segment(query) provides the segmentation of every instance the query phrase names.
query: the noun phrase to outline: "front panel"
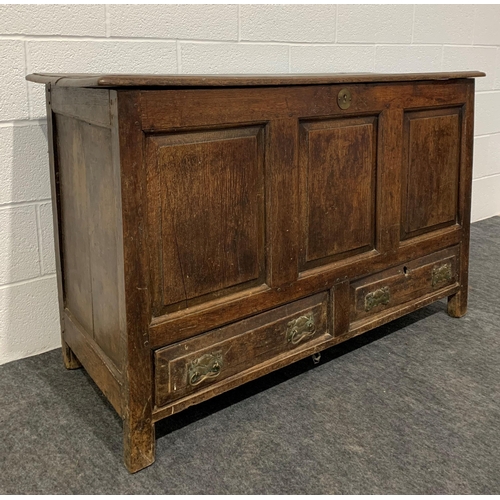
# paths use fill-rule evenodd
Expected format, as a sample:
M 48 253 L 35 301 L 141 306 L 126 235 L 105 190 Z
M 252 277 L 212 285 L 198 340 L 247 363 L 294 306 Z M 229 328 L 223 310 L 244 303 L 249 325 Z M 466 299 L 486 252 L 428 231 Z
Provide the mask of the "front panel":
M 165 134 L 148 136 L 150 210 L 153 220 L 151 237 L 155 242 L 156 273 L 157 284 L 154 309 L 158 314 L 172 306 L 180 306 L 201 298 L 208 299 L 260 283 L 264 278 L 264 198 L 263 127 L 228 128 L 214 131 Z
M 462 120 L 461 107 L 434 109 L 404 113 L 404 143 L 401 238 L 406 239 L 456 223 L 458 215 L 458 198 L 460 163 L 460 151 Z
M 468 208 L 458 195 L 467 180 L 467 156 L 464 151 L 468 81 L 449 82 L 304 86 L 272 88 L 145 91 L 141 93 L 143 129 L 146 145 L 148 230 L 150 245 L 150 293 L 153 316 L 150 329 L 154 346 L 166 345 L 313 294 L 340 286 L 457 243 L 461 237 L 460 220 Z M 348 305 L 348 292 L 340 291 L 336 295 L 336 319 Z M 349 106 L 339 106 L 338 95 L 351 94 Z M 343 331 L 350 322 L 346 315 Z
M 300 142 L 299 146 L 301 170 L 301 202 L 302 243 L 301 268 L 306 269 L 374 249 L 375 235 L 376 178 L 377 166 L 377 116 L 355 118 L 338 118 L 330 120 L 312 121 L 303 122 L 300 126 Z

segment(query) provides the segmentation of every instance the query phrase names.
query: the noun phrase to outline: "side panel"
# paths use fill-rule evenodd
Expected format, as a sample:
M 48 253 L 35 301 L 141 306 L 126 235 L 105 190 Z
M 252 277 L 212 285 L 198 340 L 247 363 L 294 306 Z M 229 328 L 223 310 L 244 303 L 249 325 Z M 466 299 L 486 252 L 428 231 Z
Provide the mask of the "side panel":
M 102 109 L 107 98 L 109 114 L 109 92 L 104 90 L 85 91 L 83 96 L 74 97 L 76 104 L 72 109 L 70 96 L 57 97 L 60 112 L 53 115 L 55 135 L 55 154 L 58 167 L 58 179 L 61 259 L 64 306 L 78 325 L 99 347 L 101 351 L 115 366 L 118 372 L 123 370 L 125 354 L 123 319 L 124 306 L 120 302 L 123 268 L 120 256 L 122 245 L 120 218 L 120 183 L 113 161 L 111 128 L 84 122 L 86 114 L 91 113 L 81 102 L 91 91 L 100 94 L 88 100 L 88 108 L 97 105 L 96 117 L 105 115 Z M 77 118 L 81 109 L 86 109 L 82 119 Z M 58 95 L 60 89 L 54 89 L 52 98 Z M 73 94 L 78 95 L 79 89 L 72 89 Z

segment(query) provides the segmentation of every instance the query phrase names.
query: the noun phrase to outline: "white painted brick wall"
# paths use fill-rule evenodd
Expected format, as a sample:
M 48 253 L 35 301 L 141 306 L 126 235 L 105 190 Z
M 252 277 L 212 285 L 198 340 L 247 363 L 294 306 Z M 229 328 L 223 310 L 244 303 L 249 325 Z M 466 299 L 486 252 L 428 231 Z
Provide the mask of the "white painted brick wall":
M 474 5 L 428 5 L 423 4 L 415 6 L 412 42 L 420 44 L 434 43 L 451 44 L 468 45 L 473 43 L 474 31 L 474 21 L 476 9 Z M 482 29 L 478 25 L 477 30 Z
M 339 45 L 295 45 L 290 47 L 290 67 L 292 73 L 317 73 L 340 72 L 369 72 L 374 71 L 375 53 L 375 47 L 370 45 Z
M 288 48 L 284 45 L 271 45 L 228 43 L 180 43 L 180 65 L 182 73 L 247 73 L 249 67 L 253 67 L 256 73 L 287 73 L 289 66 L 289 55 Z
M 109 33 L 111 37 L 136 37 L 168 39 L 221 40 L 238 40 L 238 7 L 234 5 L 110 5 L 108 9 L 109 15 Z
M 0 364 L 59 346 L 59 335 L 45 119 L 44 87 L 25 82 L 25 74 L 38 71 L 71 72 L 225 73 L 324 72 L 408 72 L 477 69 L 487 71 L 488 77 L 477 80 L 473 196 L 473 221 L 500 214 L 500 5 L 116 5 L 82 5 L 0 5 L 0 189 Z
M 324 5 L 320 8 L 315 5 L 296 5 L 292 7 L 288 5 L 241 5 L 240 10 L 240 41 L 289 42 L 326 42 L 335 43 L 336 11 L 336 5 Z
M 374 44 L 381 43 L 411 43 L 412 31 L 413 7 L 409 5 L 338 5 L 337 32 L 337 43 L 370 43 Z

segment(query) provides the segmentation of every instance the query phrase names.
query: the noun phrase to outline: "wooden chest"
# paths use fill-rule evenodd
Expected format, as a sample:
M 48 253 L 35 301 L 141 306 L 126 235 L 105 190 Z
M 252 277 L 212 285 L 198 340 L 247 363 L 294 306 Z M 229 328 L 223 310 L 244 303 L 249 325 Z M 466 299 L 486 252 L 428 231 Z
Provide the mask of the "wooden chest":
M 165 417 L 447 296 L 449 315 L 459 317 L 466 312 L 472 162 L 474 81 L 482 72 L 457 73 L 381 75 L 373 74 L 238 76 L 29 75 L 28 80 L 46 84 L 49 141 L 64 362 L 69 369 L 83 365 L 124 420 L 125 463 L 132 473 L 154 462 L 154 423 Z

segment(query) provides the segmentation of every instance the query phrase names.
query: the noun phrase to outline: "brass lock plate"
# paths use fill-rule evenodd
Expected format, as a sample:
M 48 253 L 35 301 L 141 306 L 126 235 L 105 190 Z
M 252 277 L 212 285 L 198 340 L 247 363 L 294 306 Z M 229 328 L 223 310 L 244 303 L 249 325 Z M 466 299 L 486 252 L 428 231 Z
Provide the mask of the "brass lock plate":
M 340 90 L 337 101 L 340 108 L 343 109 L 347 109 L 351 106 L 352 96 L 350 90 L 346 88 L 345 88 L 341 90 Z

